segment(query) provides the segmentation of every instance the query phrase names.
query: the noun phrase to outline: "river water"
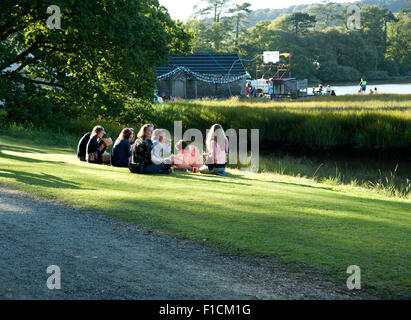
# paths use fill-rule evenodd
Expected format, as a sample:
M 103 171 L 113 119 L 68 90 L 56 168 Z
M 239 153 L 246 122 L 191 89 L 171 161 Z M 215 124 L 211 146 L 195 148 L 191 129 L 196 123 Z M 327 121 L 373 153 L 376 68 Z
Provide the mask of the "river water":
M 367 94 L 369 94 L 369 90 L 372 89 L 377 88 L 378 93 L 393 94 L 411 94 L 411 83 L 405 84 L 373 84 L 371 80 L 367 85 Z M 357 94 L 359 90 L 360 86 L 358 85 L 350 86 L 331 86 L 331 90 L 335 90 L 336 95 L 340 95 Z M 308 92 L 309 94 L 313 91 L 311 87 Z

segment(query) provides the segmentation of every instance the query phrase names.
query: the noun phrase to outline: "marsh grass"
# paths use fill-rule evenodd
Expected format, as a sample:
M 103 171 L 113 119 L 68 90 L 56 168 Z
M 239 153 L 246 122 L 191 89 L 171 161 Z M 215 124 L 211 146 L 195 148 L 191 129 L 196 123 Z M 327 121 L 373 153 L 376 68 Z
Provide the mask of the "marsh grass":
M 404 152 L 411 152 L 411 95 L 380 95 L 378 96 L 358 96 L 324 97 L 275 102 L 258 99 L 245 99 L 213 100 L 209 99 L 201 100 L 183 101 L 154 106 L 153 121 L 156 126 L 172 130 L 174 121 L 179 120 L 183 122 L 184 129 L 196 128 L 203 132 L 214 123 L 221 123 L 225 129 L 260 129 L 260 144 L 265 145 L 277 145 L 313 151 L 326 150 L 334 151 L 347 149 L 368 151 L 373 150 L 392 150 Z
M 323 158 L 311 156 L 298 156 L 287 154 L 276 154 L 260 156 L 260 164 L 259 168 L 261 173 L 276 173 L 278 174 L 311 179 L 317 182 L 325 183 L 331 185 L 346 185 L 357 186 L 371 190 L 375 192 L 394 197 L 411 199 L 411 166 L 409 160 L 398 160 L 381 161 L 375 159 L 356 157 L 350 158 L 346 157 L 332 158 Z M 239 166 L 233 166 L 235 169 Z

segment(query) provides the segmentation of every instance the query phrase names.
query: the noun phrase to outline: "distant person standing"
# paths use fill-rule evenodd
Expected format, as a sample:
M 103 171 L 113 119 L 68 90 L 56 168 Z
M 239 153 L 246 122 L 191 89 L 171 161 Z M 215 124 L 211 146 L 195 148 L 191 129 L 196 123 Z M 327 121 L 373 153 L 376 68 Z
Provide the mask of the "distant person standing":
M 247 82 L 246 87 L 246 96 L 249 97 L 250 95 L 251 87 L 251 83 L 249 82 Z
M 332 90 L 330 95 L 332 96 L 336 96 L 336 94 L 334 90 Z
M 361 91 L 362 93 L 366 93 L 367 83 L 367 81 L 362 78 L 361 79 L 360 83 Z
M 274 100 L 274 87 L 273 80 L 271 77 L 269 80 L 269 85 L 268 89 L 270 97 L 270 100 Z
M 377 88 L 374 88 L 374 94 L 378 94 Z

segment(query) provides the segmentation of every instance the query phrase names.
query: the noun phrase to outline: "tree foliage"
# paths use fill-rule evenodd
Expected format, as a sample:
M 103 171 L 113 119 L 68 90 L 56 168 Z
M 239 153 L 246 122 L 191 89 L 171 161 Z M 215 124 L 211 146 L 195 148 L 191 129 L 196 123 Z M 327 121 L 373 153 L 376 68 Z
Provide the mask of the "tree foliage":
M 170 52 L 185 53 L 189 51 L 190 36 L 181 23 L 173 21 L 164 7 L 160 6 L 157 0 L 87 0 L 56 0 L 52 2 L 61 8 L 61 29 L 49 29 L 46 24 L 48 3 L 40 0 L 19 0 L 0 2 L 0 80 L 7 88 L 6 93 L 15 92 L 22 97 L 41 96 L 68 111 L 74 116 L 78 114 L 93 115 L 97 117 L 114 118 L 121 113 L 126 102 L 134 99 L 147 100 L 153 95 L 156 81 L 155 71 L 157 66 L 167 63 Z M 6 95 L 8 113 L 11 117 L 15 114 L 14 110 L 22 105 L 11 95 Z
M 238 51 L 243 59 L 251 59 L 265 51 L 274 51 L 289 52 L 293 54 L 292 65 L 292 72 L 293 76 L 319 81 L 348 81 L 357 80 L 362 76 L 366 76 L 369 80 L 386 78 L 390 76 L 409 75 L 411 71 L 411 40 L 410 13 L 408 9 L 401 10 L 397 14 L 393 14 L 387 7 L 380 7 L 373 5 L 363 5 L 361 9 L 361 30 L 347 30 L 347 5 L 325 1 L 320 4 L 304 7 L 305 12 L 294 12 L 282 15 L 273 20 L 260 21 L 254 26 L 248 29 L 236 27 L 236 13 L 242 6 L 229 7 L 225 10 L 226 16 L 221 18 L 232 19 L 234 24 L 226 26 L 225 32 L 218 33 L 213 31 L 211 20 L 203 19 L 192 20 L 187 23 L 186 28 L 194 33 L 193 52 L 211 51 L 228 52 Z M 250 63 L 244 62 L 248 71 L 255 77 L 256 65 L 262 61 L 257 60 Z M 251 13 L 239 11 L 244 15 L 243 26 Z M 214 39 L 218 36 L 220 46 L 216 47 Z M 319 61 L 320 69 L 315 68 L 314 61 Z M 387 1 L 388 5 L 396 5 L 396 1 Z

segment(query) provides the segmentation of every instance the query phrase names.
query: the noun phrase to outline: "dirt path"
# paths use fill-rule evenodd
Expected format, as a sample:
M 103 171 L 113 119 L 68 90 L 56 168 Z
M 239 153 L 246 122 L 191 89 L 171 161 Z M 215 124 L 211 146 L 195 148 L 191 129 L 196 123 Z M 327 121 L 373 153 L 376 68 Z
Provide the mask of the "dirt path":
M 363 294 L 354 294 L 342 286 L 338 288 L 334 285 L 305 275 L 290 274 L 264 262 L 242 257 L 227 257 L 192 243 L 147 230 L 105 217 L 101 214 L 73 209 L 60 204 L 31 198 L 25 194 L 0 187 L 0 299 L 218 299 L 359 299 L 367 297 Z M 46 268 L 51 265 L 58 265 L 61 270 L 61 290 L 49 290 L 46 285 L 47 277 Z

